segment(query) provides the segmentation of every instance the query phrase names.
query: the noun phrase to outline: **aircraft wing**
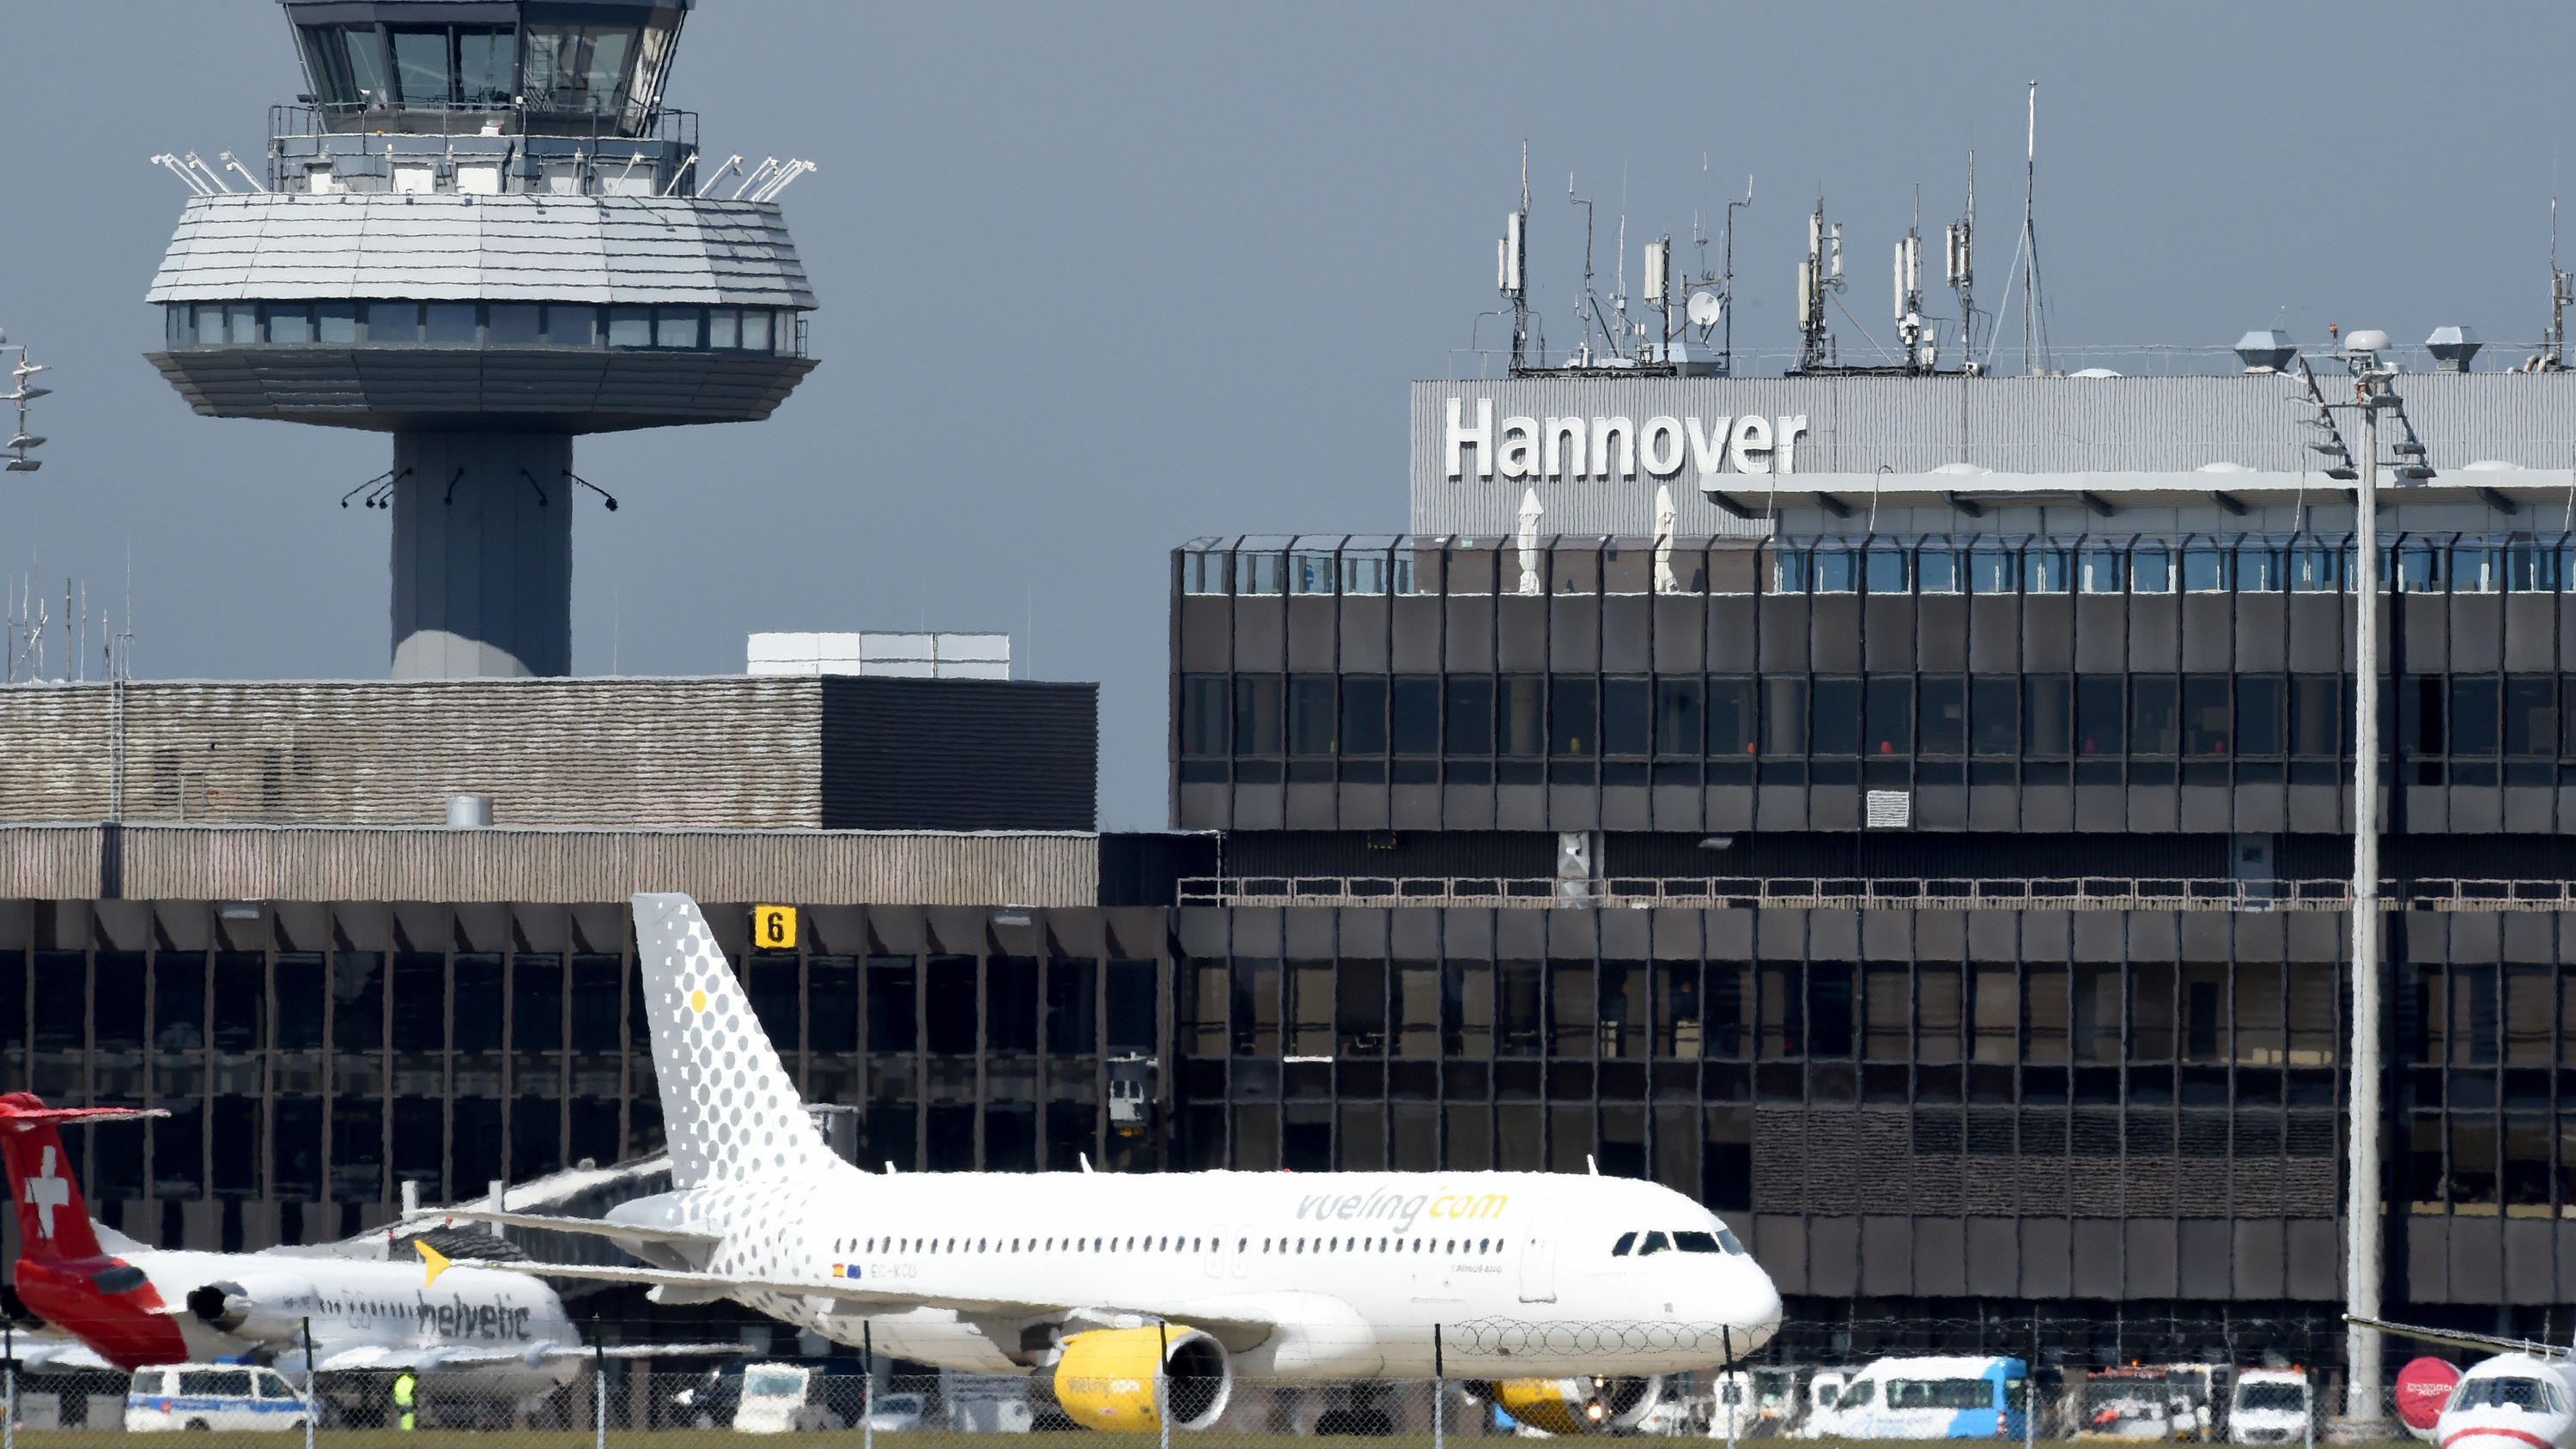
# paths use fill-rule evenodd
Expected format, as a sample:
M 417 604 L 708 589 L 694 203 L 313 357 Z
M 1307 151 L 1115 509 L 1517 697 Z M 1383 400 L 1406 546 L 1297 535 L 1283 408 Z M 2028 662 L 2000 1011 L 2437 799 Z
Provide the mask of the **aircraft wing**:
M 316 1372 L 410 1369 L 416 1371 L 445 1371 L 526 1362 L 526 1351 L 445 1347 L 397 1347 L 381 1345 L 361 1345 L 323 1357 L 313 1366 Z
M 2543 1359 L 2563 1359 L 2571 1356 L 2571 1347 L 2564 1345 L 2448 1330 L 2419 1327 L 2352 1315 L 2344 1315 L 2345 1322 L 2427 1342 L 2492 1353 L 2519 1353 Z
M 49 1369 L 103 1369 L 112 1371 L 116 1368 L 82 1342 L 20 1337 L 14 1349 L 15 1361 L 21 1370 Z
M 317 1371 L 377 1370 L 454 1371 L 508 1365 L 535 1366 L 543 1363 L 590 1359 L 596 1356 L 618 1359 L 743 1356 L 753 1350 L 740 1343 L 621 1344 L 598 1349 L 576 1344 L 546 1343 L 519 1350 L 430 1346 L 408 1348 L 372 1345 L 355 1347 L 325 1357 L 315 1366 Z
M 984 1316 L 1037 1317 L 1062 1310 L 1070 1305 L 975 1299 L 861 1285 L 853 1280 L 786 1280 L 634 1267 L 513 1261 L 476 1263 L 475 1267 L 539 1277 L 562 1277 L 641 1284 L 722 1295 L 740 1292 L 833 1299 L 864 1311 L 898 1313 L 921 1307 L 935 1307 Z
M 510 1227 L 694 1247 L 713 1247 L 721 1240 L 713 1235 L 687 1230 L 612 1222 L 607 1220 L 474 1209 L 444 1209 L 405 1220 L 402 1226 L 407 1227 L 429 1223 L 433 1219 L 484 1223 Z
M 476 1266 L 540 1277 L 571 1277 L 645 1284 L 717 1296 L 751 1292 L 834 1299 L 858 1313 L 898 1313 L 917 1308 L 946 1309 L 968 1318 L 1010 1321 L 1074 1316 L 1098 1321 L 1124 1317 L 1184 1322 L 1211 1333 L 1238 1353 L 1258 1344 L 1280 1327 L 1337 1324 L 1354 1316 L 1349 1305 L 1334 1297 L 1302 1293 L 1239 1296 L 1155 1306 L 1133 1304 L 1005 1301 L 861 1285 L 853 1280 L 777 1280 L 649 1268 L 520 1262 L 481 1263 Z M 645 1357 L 660 1351 L 637 1346 L 628 1356 Z M 713 1353 L 727 1346 L 710 1345 L 698 1350 Z

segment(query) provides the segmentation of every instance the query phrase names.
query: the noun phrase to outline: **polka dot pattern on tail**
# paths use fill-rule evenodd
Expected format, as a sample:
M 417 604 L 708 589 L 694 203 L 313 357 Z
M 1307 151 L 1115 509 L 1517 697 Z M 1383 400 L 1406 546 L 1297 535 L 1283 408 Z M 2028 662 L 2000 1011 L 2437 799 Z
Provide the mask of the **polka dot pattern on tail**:
M 634 897 L 640 966 L 675 1184 L 682 1187 L 747 1187 L 756 1172 L 761 1189 L 773 1194 L 821 1177 L 836 1160 L 825 1147 L 695 902 L 684 896 L 647 894 Z

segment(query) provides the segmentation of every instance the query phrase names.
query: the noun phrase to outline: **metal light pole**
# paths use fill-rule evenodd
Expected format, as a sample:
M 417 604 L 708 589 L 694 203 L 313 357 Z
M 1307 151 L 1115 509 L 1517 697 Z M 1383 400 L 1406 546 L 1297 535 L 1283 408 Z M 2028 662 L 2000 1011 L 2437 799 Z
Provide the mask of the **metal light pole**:
M 2349 1056 L 2346 1314 L 2356 1319 L 2376 1319 L 2381 1311 L 2384 1247 L 2381 1170 L 2380 954 L 2378 766 L 2381 754 L 2379 738 L 2376 509 L 2378 416 L 2387 376 L 2366 353 L 2357 373 L 2360 437 L 2357 477 L 2354 852 L 2350 907 L 2353 1017 Z M 2382 1420 L 2382 1332 L 2360 1323 L 2347 1323 L 2347 1418 L 2362 1424 Z

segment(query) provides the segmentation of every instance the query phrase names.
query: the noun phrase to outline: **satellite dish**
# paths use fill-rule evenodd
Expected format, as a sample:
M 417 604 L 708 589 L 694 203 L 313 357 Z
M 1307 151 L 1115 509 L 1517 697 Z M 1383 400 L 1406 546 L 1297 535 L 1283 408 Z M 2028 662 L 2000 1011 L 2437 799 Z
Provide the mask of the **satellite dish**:
M 1724 300 L 1718 293 L 1701 291 L 1692 294 L 1687 302 L 1686 313 L 1689 322 L 1693 325 L 1703 327 L 1713 326 L 1723 318 Z

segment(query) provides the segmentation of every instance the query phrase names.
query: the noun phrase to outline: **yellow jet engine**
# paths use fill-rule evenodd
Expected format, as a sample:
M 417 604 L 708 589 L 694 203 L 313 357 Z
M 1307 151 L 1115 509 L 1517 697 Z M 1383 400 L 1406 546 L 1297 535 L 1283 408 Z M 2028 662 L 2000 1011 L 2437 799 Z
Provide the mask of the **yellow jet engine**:
M 1158 1353 L 1173 1428 L 1200 1430 L 1216 1423 L 1229 1401 L 1232 1381 L 1230 1360 L 1221 1343 L 1203 1331 L 1175 1324 L 1161 1330 L 1151 1327 L 1084 1331 L 1066 1338 L 1052 1377 L 1056 1398 L 1068 1418 L 1085 1428 L 1109 1431 L 1158 1432 L 1162 1424 L 1156 1407 Z
M 1557 1435 L 1610 1432 L 1633 1427 L 1661 1396 L 1659 1377 L 1577 1377 L 1571 1378 L 1497 1380 L 1490 1384 L 1490 1399 L 1521 1424 Z

